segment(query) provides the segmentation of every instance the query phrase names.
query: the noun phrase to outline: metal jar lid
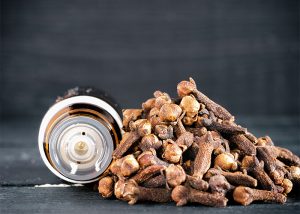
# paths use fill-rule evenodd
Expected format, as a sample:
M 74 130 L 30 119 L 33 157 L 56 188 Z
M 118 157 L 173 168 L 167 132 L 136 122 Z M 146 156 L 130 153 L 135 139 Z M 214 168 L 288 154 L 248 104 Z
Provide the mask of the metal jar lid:
M 39 150 L 42 158 L 47 167 L 57 176 L 64 180 L 74 183 L 89 183 L 97 180 L 102 173 L 107 169 L 112 159 L 112 153 L 121 136 L 122 122 L 120 115 L 115 105 L 108 101 L 102 96 L 95 97 L 88 93 L 82 94 L 82 92 L 90 92 L 94 90 L 88 89 L 74 88 L 68 94 L 53 105 L 45 115 L 40 126 L 39 134 L 38 138 Z

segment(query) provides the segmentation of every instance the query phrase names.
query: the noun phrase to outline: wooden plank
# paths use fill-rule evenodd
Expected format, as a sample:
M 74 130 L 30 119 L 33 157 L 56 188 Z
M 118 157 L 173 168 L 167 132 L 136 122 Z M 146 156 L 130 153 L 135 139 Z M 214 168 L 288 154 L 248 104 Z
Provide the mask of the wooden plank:
M 0 213 L 84 213 L 114 213 L 119 214 L 120 212 L 137 214 L 144 213 L 201 213 L 205 214 L 214 213 L 226 214 L 233 213 L 270 213 L 274 214 L 281 213 L 293 213 L 300 209 L 300 201 L 299 194 L 289 198 L 286 204 L 282 205 L 276 204 L 263 204 L 261 203 L 253 204 L 247 207 L 232 204 L 225 208 L 211 208 L 194 204 L 183 207 L 176 207 L 174 203 L 159 204 L 151 203 L 141 203 L 131 206 L 125 202 L 112 199 L 106 200 L 100 197 L 98 193 L 86 187 L 60 187 L 54 188 L 20 187 L 0 187 Z

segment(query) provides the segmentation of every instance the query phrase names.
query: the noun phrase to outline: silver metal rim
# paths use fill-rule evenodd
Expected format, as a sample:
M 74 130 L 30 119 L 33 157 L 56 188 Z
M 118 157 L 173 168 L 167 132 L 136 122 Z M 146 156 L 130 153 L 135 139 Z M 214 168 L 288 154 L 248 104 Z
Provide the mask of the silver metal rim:
M 45 153 L 43 143 L 44 145 L 44 138 L 47 126 L 56 113 L 65 108 L 74 104 L 86 104 L 93 105 L 102 109 L 108 112 L 115 120 L 121 131 L 122 127 L 122 121 L 120 116 L 114 108 L 110 105 L 104 101 L 95 97 L 87 96 L 76 96 L 74 97 L 68 98 L 57 103 L 52 106 L 47 112 L 43 118 L 40 126 L 38 138 L 38 144 L 41 157 L 45 164 L 51 172 L 60 178 L 66 181 L 73 183 L 89 183 L 97 180 L 98 178 L 92 179 L 94 180 L 80 181 L 71 179 L 64 176 L 57 171 L 50 163 L 47 158 Z

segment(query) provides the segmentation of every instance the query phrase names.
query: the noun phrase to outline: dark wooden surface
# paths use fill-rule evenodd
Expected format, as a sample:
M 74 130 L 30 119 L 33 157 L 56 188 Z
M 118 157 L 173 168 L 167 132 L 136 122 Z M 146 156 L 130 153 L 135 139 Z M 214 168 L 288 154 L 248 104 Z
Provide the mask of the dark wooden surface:
M 53 175 L 44 165 L 40 157 L 37 144 L 37 136 L 40 119 L 29 118 L 20 120 L 1 121 L 0 128 L 0 213 L 104 213 L 108 212 L 113 213 L 164 213 L 244 213 L 299 213 L 300 207 L 300 192 L 292 194 L 285 205 L 256 203 L 246 207 L 231 204 L 226 208 L 211 208 L 202 206 L 192 205 L 180 208 L 176 207 L 173 203 L 159 204 L 140 203 L 134 206 L 130 206 L 123 202 L 115 200 L 104 200 L 99 195 L 91 186 L 77 187 L 54 187 L 50 188 L 38 187 L 34 185 L 53 184 L 62 184 L 64 182 Z M 285 117 L 239 117 L 238 122 L 245 126 L 257 136 L 270 135 L 273 139 L 276 145 L 285 147 L 300 155 L 300 129 L 299 118 Z
M 235 114 L 258 115 L 299 115 L 300 107 L 299 61 L 300 39 L 299 0 L 262 0 L 240 1 L 235 0 L 223 1 L 198 0 L 190 1 L 159 0 L 147 1 L 134 0 L 130 1 L 72 0 L 45 1 L 37 0 L 1 0 L 1 54 L 2 60 L 0 84 L 1 116 L 8 118 L 22 116 L 37 116 L 41 117 L 56 96 L 68 88 L 78 85 L 91 85 L 107 90 L 125 107 L 137 106 L 157 89 L 165 90 L 174 95 L 177 82 L 193 75 L 201 89 L 214 99 L 227 107 Z

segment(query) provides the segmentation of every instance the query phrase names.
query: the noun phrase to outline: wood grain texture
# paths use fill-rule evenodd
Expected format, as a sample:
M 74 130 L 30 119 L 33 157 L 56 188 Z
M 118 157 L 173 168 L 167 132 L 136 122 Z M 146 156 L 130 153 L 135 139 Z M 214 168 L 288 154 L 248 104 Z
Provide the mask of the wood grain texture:
M 295 0 L 283 1 L 209 1 L 205 0 L 184 2 L 171 0 L 163 1 L 98 1 L 94 0 L 86 1 L 74 0 L 48 1 L 30 0 L 24 1 L 8 0 L 2 2 L 1 9 L 1 61 L 0 98 L 2 119 L 21 116 L 42 116 L 54 99 L 66 89 L 78 85 L 92 85 L 106 90 L 111 94 L 125 107 L 137 107 L 157 89 L 164 90 L 175 96 L 177 82 L 190 76 L 194 77 L 203 92 L 229 109 L 233 114 L 268 115 L 299 115 L 300 108 L 299 59 L 300 42 L 299 1 Z

